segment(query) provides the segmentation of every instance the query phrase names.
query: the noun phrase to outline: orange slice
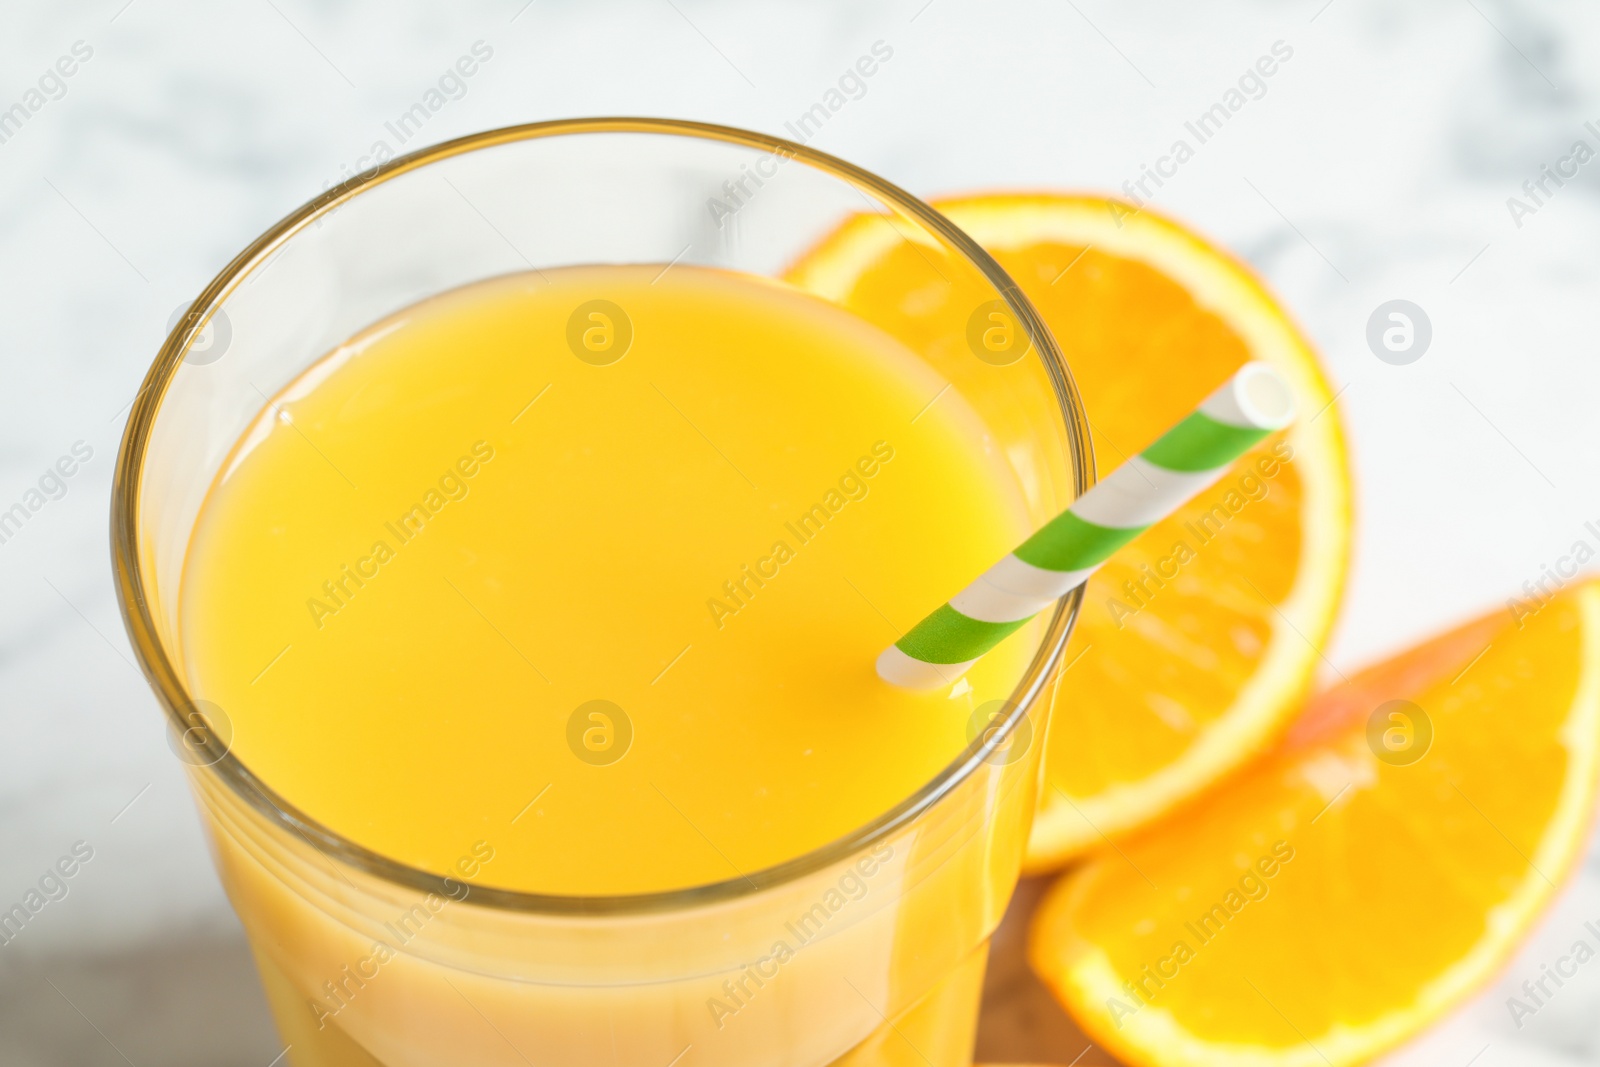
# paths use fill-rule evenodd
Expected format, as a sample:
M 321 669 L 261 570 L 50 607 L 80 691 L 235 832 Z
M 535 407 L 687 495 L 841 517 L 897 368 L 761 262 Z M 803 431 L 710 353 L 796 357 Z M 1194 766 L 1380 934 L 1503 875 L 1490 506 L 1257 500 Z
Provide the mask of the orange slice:
M 1042 902 L 1029 935 L 1031 964 L 1094 1039 L 1129 1063 L 1182 1067 L 1331 1067 L 1359 1063 L 1413 1035 L 1492 976 L 1578 858 L 1596 797 L 1600 717 L 1600 580 L 1563 591 L 1522 625 L 1503 609 L 1367 670 L 1318 700 L 1278 749 L 1205 800 L 1064 876 Z
M 1166 813 L 1266 747 L 1303 698 L 1339 600 L 1349 552 L 1350 495 L 1344 445 L 1331 392 L 1304 337 L 1254 276 L 1236 260 L 1170 220 L 1094 197 L 1002 194 L 936 202 L 935 206 L 994 255 L 1034 303 L 1060 343 L 1086 404 L 1101 476 L 1152 441 L 1248 359 L 1270 360 L 1294 386 L 1301 416 L 1289 432 L 1265 442 L 1197 500 L 1142 535 L 1092 579 L 1067 653 L 1048 740 L 1047 776 L 1029 848 L 1028 868 L 1045 869 Z M 903 338 L 958 332 L 981 296 L 971 282 L 929 283 L 926 259 L 882 218 L 858 216 L 792 269 L 789 280 L 843 303 Z

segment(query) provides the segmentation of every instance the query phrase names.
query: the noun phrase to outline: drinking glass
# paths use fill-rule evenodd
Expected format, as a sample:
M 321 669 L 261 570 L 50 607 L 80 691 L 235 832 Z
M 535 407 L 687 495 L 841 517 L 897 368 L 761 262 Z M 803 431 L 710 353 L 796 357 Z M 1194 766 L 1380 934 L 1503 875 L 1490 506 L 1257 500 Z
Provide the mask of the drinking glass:
M 497 275 L 582 263 L 688 263 L 775 278 L 843 226 L 860 253 L 895 257 L 910 290 L 949 305 L 936 330 L 885 309 L 873 317 L 966 396 L 1014 469 L 1035 525 L 1057 514 L 1093 480 L 1083 412 L 1058 348 L 1027 300 L 992 258 L 930 206 L 863 170 L 797 143 L 719 126 L 648 119 L 596 119 L 531 124 L 479 133 L 387 161 L 308 202 L 253 242 L 208 285 L 165 341 L 134 403 L 116 466 L 112 531 L 116 585 L 132 645 L 169 719 L 225 889 L 245 929 L 291 1061 L 299 1067 L 587 1066 L 598 1062 L 670 1067 L 817 1067 L 824 1064 L 970 1065 L 986 946 L 1016 882 L 1034 804 L 1052 679 L 1082 592 L 1014 639 L 1032 641 L 1035 654 L 1008 701 L 935 778 L 844 838 L 748 877 L 669 892 L 609 897 L 555 897 L 500 888 L 470 860 L 452 872 L 413 869 L 340 836 L 287 801 L 231 752 L 227 712 L 192 693 L 179 640 L 179 585 L 195 519 L 224 459 L 272 394 L 349 336 L 420 300 Z M 848 271 L 812 280 L 816 296 L 862 307 Z

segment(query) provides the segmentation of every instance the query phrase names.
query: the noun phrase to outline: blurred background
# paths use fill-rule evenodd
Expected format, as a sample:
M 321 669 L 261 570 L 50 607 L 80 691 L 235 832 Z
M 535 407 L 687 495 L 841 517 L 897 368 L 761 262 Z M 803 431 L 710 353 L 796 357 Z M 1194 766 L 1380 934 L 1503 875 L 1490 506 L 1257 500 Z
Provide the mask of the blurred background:
M 1266 89 L 1157 192 L 1154 203 L 1235 250 L 1265 277 L 1322 350 L 1354 450 L 1359 510 L 1354 578 L 1329 660 L 1342 671 L 1507 599 L 1600 519 L 1600 363 L 1595 335 L 1600 235 L 1600 162 L 1534 202 L 1523 189 L 1582 139 L 1600 146 L 1600 9 L 1568 0 L 1291 0 L 1224 3 L 928 0 L 860 3 L 763 0 L 458 0 L 448 5 L 345 0 L 98 0 L 72 5 L 13 0 L 0 7 L 0 512 L 20 501 L 62 455 L 82 461 L 23 525 L 0 534 L 0 901 L 12 902 L 78 840 L 94 853 L 69 890 L 0 951 L 0 1064 L 270 1065 L 279 1052 L 241 936 L 213 875 L 182 775 L 124 636 L 109 580 L 107 500 L 122 420 L 172 318 L 245 243 L 304 200 L 387 155 L 492 126 L 576 115 L 650 114 L 731 124 L 779 134 L 879 40 L 893 59 L 811 141 L 924 196 L 1006 187 L 1122 189 L 1276 41 L 1293 51 Z M 1592 858 L 1502 981 L 1391 1062 L 1490 1065 L 1600 1063 L 1600 972 L 1583 971 L 1560 1001 L 1518 1031 L 1504 1007 L 1508 992 L 1600 912 L 1600 866 Z M 1089 1064 L 1111 1062 L 1084 1041 L 1008 956 L 993 968 L 982 1056 Z M 1420 306 L 1432 328 L 1428 350 L 1405 367 L 1378 360 L 1365 339 L 1369 315 L 1396 298 Z M 482 60 L 420 124 L 396 124 L 463 54 Z M 1395 900 L 1368 922 L 1400 928 L 1423 902 Z

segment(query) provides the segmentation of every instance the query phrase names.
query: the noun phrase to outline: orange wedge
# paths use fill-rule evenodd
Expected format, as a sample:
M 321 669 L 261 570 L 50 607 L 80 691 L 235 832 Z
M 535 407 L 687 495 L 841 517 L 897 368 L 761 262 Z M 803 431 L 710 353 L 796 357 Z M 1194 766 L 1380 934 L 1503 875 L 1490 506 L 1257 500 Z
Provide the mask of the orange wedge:
M 1269 745 L 1304 697 L 1341 593 L 1349 552 L 1350 494 L 1344 444 L 1330 390 L 1305 339 L 1257 279 L 1242 264 L 1170 220 L 1097 197 L 1042 195 L 986 195 L 934 204 L 995 257 L 1035 304 L 1061 345 L 1087 408 L 1100 475 L 1142 449 L 1247 360 L 1269 360 L 1292 382 L 1301 416 L 1292 428 L 1245 457 L 1211 490 L 1131 544 L 1091 580 L 1056 695 L 1047 756 L 1049 787 L 1042 793 L 1027 862 L 1031 871 L 1053 867 L 1105 839 L 1141 827 L 1189 799 Z M 902 337 L 957 332 L 981 295 L 958 281 L 928 284 L 926 260 L 885 219 L 862 216 L 846 224 L 790 271 L 789 280 L 841 302 Z
M 1503 609 L 1369 669 L 1318 700 L 1275 752 L 1176 817 L 1088 861 L 1056 883 L 1036 913 L 1029 944 L 1030 963 L 1093 1039 L 1129 1063 L 1173 1067 L 1335 1067 L 1360 1063 L 1413 1035 L 1492 976 L 1575 863 L 1595 804 L 1600 736 L 1600 580 L 1569 587 L 1521 624 Z

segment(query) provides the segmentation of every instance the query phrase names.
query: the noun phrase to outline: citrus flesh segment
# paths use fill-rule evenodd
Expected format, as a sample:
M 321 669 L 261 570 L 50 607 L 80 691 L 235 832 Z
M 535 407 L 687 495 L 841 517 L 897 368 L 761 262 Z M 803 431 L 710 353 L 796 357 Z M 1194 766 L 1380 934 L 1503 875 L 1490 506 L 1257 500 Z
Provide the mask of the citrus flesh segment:
M 1130 1063 L 1182 1067 L 1211 1064 L 1331 1067 L 1360 1063 L 1413 1035 L 1492 976 L 1578 858 L 1595 798 L 1600 718 L 1600 582 L 1590 581 L 1564 591 L 1520 627 L 1505 610 L 1477 620 L 1361 673 L 1316 700 L 1279 747 L 1213 794 L 1062 877 L 1043 901 L 1030 932 L 1029 958 L 1036 971 L 1094 1040 Z
M 1085 403 L 1100 476 L 1144 448 L 1249 359 L 1268 360 L 1291 382 L 1299 414 L 1296 424 L 1244 456 L 1215 486 L 1131 543 L 1092 578 L 1068 648 L 1047 743 L 1047 788 L 1042 792 L 1026 866 L 1047 870 L 1112 837 L 1143 826 L 1203 790 L 1268 745 L 1304 696 L 1334 616 L 1349 557 L 1350 495 L 1344 445 L 1330 390 L 1304 337 L 1246 268 L 1172 221 L 1099 198 L 1048 194 L 999 194 L 935 202 L 937 207 L 995 257 L 1032 301 L 1059 343 Z M 863 216 L 850 221 L 791 270 L 789 280 L 842 303 L 904 338 L 923 338 L 921 349 L 963 390 L 982 389 L 982 365 L 964 346 L 944 339 L 961 336 L 982 293 L 929 275 L 924 254 L 885 219 Z

